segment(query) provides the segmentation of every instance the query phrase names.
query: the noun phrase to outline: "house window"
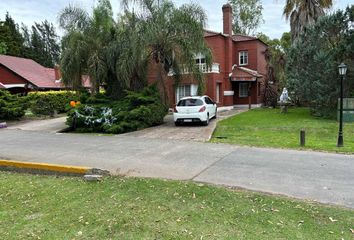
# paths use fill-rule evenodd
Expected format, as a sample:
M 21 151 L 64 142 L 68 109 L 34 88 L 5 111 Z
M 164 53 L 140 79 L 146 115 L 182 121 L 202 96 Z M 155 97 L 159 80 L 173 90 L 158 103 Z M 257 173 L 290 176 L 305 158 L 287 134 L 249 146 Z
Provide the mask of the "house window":
M 189 96 L 195 96 L 197 93 L 198 85 L 192 84 L 190 85 L 183 85 L 176 88 L 176 102 L 178 102 L 181 98 Z
M 248 97 L 249 85 L 248 83 L 239 83 L 239 97 Z
M 197 66 L 198 66 L 202 73 L 203 71 L 204 73 L 208 71 L 206 61 L 205 56 L 201 54 L 197 54 L 195 58 L 195 62 Z
M 248 52 L 246 51 L 240 51 L 239 54 L 239 65 L 248 65 Z

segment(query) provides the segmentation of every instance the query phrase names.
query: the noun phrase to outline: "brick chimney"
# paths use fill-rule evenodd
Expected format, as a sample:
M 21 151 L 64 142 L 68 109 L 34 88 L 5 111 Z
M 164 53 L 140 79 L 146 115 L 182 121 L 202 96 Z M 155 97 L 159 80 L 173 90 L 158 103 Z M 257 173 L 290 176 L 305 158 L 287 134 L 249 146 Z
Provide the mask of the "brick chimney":
M 232 21 L 233 17 L 232 8 L 230 4 L 226 4 L 222 6 L 223 16 L 223 33 L 231 36 L 232 34 Z
M 57 80 L 61 79 L 61 74 L 59 65 L 56 64 L 54 67 L 55 80 Z

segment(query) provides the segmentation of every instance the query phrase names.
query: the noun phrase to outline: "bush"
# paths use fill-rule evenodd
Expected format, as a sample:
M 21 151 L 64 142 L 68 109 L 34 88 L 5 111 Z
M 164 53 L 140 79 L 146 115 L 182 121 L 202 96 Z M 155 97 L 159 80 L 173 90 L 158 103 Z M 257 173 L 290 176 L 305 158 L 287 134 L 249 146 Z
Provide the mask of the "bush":
M 161 101 L 157 88 L 155 86 L 151 86 L 144 89 L 140 92 L 127 92 L 127 94 L 122 101 L 109 101 L 110 104 L 102 105 L 103 104 L 95 105 L 82 105 L 69 112 L 67 124 L 77 131 L 84 132 L 99 132 L 116 134 L 134 131 L 148 127 L 155 126 L 163 123 L 163 119 L 166 114 L 168 109 Z
M 58 113 L 62 113 L 66 112 L 70 109 L 69 106 L 70 101 L 76 101 L 80 100 L 81 94 L 71 91 L 50 91 L 46 92 L 33 92 L 29 93 L 28 98 L 29 103 L 30 101 L 30 107 L 31 111 L 35 114 L 42 115 L 53 115 L 55 111 Z
M 3 120 L 15 120 L 21 118 L 25 113 L 25 107 L 21 102 L 20 97 L 16 95 L 12 95 L 6 90 L 0 90 L 0 119 Z

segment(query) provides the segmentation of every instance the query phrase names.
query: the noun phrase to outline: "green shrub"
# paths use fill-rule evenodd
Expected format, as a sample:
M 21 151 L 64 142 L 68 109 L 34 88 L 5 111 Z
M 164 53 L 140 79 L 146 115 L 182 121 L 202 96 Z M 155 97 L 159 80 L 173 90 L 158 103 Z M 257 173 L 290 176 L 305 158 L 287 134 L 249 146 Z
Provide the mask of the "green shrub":
M 67 112 L 70 108 L 70 101 L 76 101 L 80 100 L 80 94 L 72 91 L 49 91 L 47 92 L 33 92 L 29 93 L 28 98 L 29 103 L 30 101 L 30 107 L 31 111 L 35 114 L 42 115 L 53 115 L 55 111 L 58 113 L 62 113 Z
M 15 95 L 11 95 L 7 90 L 0 90 L 0 119 L 3 120 L 13 120 L 21 118 L 25 113 L 25 107 L 22 103 L 19 96 Z
M 95 105 L 82 105 L 73 109 L 69 112 L 67 121 L 68 125 L 80 132 L 100 132 L 116 134 L 134 131 L 148 127 L 154 126 L 163 123 L 163 119 L 167 112 L 167 108 L 161 101 L 157 88 L 154 86 L 150 86 L 139 92 L 128 92 L 125 98 L 120 101 L 112 101 L 108 98 L 106 105 L 101 101 Z M 101 96 L 99 99 L 106 99 Z

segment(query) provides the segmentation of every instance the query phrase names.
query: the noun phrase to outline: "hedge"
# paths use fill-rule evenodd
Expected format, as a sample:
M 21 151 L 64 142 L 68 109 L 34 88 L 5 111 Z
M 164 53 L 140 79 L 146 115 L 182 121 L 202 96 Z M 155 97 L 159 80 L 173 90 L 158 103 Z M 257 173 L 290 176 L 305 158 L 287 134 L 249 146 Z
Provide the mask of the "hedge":
M 7 90 L 0 90 L 0 120 L 16 120 L 22 117 L 25 113 L 25 107 L 21 100 L 21 97 L 14 95 L 10 94 Z
M 151 86 L 144 89 L 140 92 L 128 92 L 122 101 L 111 101 L 103 105 L 82 104 L 69 112 L 67 122 L 70 127 L 76 131 L 83 132 L 96 132 L 117 134 L 134 131 L 145 128 L 158 125 L 163 123 L 163 119 L 166 114 L 168 109 L 162 102 L 156 86 Z
M 62 113 L 66 112 L 71 109 L 69 107 L 70 101 L 79 101 L 82 94 L 72 91 L 48 91 L 46 92 L 30 92 L 27 96 L 31 111 L 35 114 L 42 115 L 53 115 L 55 111 L 58 113 Z

